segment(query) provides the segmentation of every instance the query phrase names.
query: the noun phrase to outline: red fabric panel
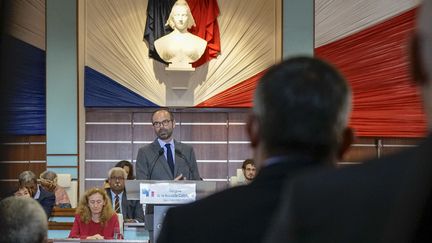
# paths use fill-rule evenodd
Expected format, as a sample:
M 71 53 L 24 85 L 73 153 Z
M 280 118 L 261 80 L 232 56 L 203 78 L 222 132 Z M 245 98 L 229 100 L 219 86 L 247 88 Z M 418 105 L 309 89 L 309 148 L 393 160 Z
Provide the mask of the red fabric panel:
M 355 129 L 358 136 L 412 137 L 424 136 L 426 131 L 426 123 L 417 91 L 411 81 L 408 68 L 408 39 L 414 28 L 416 8 L 393 18 L 362 31 L 337 41 L 315 49 L 315 55 L 332 63 L 339 68 L 342 74 L 346 76 L 353 89 L 354 101 L 351 124 Z
M 257 85 L 258 81 L 264 74 L 266 69 L 250 78 L 228 89 L 197 105 L 196 107 L 229 107 L 233 108 L 235 107 L 239 108 L 244 107 L 252 107 L 253 103 L 253 95 Z
M 205 51 L 201 58 L 192 64 L 193 67 L 197 67 L 201 65 L 218 56 L 221 50 L 220 43 L 220 36 L 218 23 L 217 18 L 219 15 L 219 8 L 216 0 L 187 0 L 189 6 L 196 22 L 196 26 L 188 30 L 192 33 L 196 35 L 207 41 L 207 46 Z
M 391 137 L 423 137 L 426 133 L 426 122 L 417 90 L 411 81 L 408 68 L 408 40 L 414 28 L 416 8 L 381 23 L 342 39 L 315 49 L 315 55 L 332 63 L 347 77 L 352 87 L 353 93 L 353 109 L 350 124 L 356 131 L 356 136 Z M 263 75 L 264 71 L 236 85 L 200 104 L 196 107 L 251 107 L 254 91 L 259 78 Z

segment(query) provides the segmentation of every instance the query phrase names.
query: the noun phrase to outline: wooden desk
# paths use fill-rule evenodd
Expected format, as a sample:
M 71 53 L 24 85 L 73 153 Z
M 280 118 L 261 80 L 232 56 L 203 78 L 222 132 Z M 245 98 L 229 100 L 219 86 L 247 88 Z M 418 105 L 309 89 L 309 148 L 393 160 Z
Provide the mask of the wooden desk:
M 71 229 L 73 225 L 73 220 L 75 216 L 75 213 L 76 209 L 74 208 L 53 208 L 50 219 L 48 223 L 48 229 L 51 230 L 71 230 Z M 63 217 L 70 218 L 72 222 L 66 222 L 58 221 L 55 219 L 60 218 L 65 218 Z

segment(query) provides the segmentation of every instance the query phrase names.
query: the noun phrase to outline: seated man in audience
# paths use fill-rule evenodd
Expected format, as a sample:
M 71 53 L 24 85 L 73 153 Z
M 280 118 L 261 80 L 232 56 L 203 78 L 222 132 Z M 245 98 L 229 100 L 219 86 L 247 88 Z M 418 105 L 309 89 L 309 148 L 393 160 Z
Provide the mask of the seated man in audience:
M 126 195 L 125 186 L 125 181 L 127 178 L 127 174 L 125 170 L 119 167 L 115 167 L 109 170 L 108 179 L 110 187 L 106 189 L 108 197 L 111 199 L 111 203 L 115 212 L 122 214 L 125 222 L 144 222 L 144 217 L 143 208 L 139 201 L 140 200 L 128 200 Z
M 55 204 L 55 200 L 56 200 L 54 193 L 52 193 L 46 190 L 41 186 L 39 185 L 37 181 L 36 176 L 32 171 L 25 171 L 20 174 L 18 179 L 19 183 L 19 188 L 23 188 L 23 187 L 27 188 L 29 193 L 31 197 L 37 200 L 41 205 L 46 213 L 48 219 L 50 216 L 53 208 Z
M 242 171 L 245 179 L 244 184 L 249 184 L 255 178 L 256 172 L 256 168 L 255 163 L 253 159 L 247 159 L 243 162 L 242 167 Z
M 28 197 L 9 197 L 0 201 L 0 242 L 5 243 L 42 243 L 47 242 L 48 221 L 45 213 L 40 204 L 33 199 Z
M 352 138 L 352 132 L 347 126 L 350 107 L 350 89 L 344 78 L 330 65 L 318 59 L 306 57 L 299 57 L 286 60 L 268 70 L 258 83 L 254 99 L 254 106 L 247 123 L 247 129 L 259 173 L 250 184 L 228 189 L 192 203 L 168 209 L 157 243 L 174 242 L 178 243 L 245 242 L 250 243 L 262 241 L 266 228 L 270 223 L 273 213 L 279 201 L 280 193 L 285 178 L 290 178 L 304 171 L 323 165 L 329 165 L 335 162 L 349 146 Z
M 325 170 L 305 175 L 290 181 L 282 192 L 283 198 L 280 207 L 275 214 L 274 224 L 269 229 L 268 237 L 265 242 L 272 243 L 286 242 L 295 243 L 329 242 L 370 243 L 401 243 L 432 242 L 432 109 L 432 0 L 424 0 L 418 13 L 417 26 L 411 46 L 411 64 L 413 79 L 419 89 L 427 118 L 429 134 L 419 146 L 385 157 L 376 160 L 368 161 L 361 165 L 348 167 L 337 170 Z

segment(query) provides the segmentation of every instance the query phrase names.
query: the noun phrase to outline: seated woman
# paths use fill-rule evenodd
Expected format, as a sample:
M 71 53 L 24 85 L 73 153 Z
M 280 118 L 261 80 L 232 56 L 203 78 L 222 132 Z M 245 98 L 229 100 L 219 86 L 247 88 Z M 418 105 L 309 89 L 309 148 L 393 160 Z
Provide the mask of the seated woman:
M 70 200 L 64 188 L 58 185 L 57 182 L 57 175 L 55 172 L 49 171 L 44 171 L 40 176 L 40 183 L 44 189 L 45 189 L 55 194 L 56 201 L 55 202 L 55 207 L 66 208 L 71 208 L 71 205 Z
M 187 2 L 183 0 L 179 0 L 175 2 L 168 19 L 167 23 L 173 30 L 172 32 L 156 40 L 154 43 L 156 50 L 160 57 L 165 61 L 170 63 L 168 69 L 189 70 L 193 70 L 193 69 L 190 63 L 197 61 L 203 54 L 207 46 L 207 42 L 201 38 L 188 32 L 188 28 L 196 25 Z
M 77 208 L 74 223 L 68 238 L 93 239 L 114 239 L 114 229 L 119 229 L 119 223 L 117 215 L 112 208 L 110 201 L 104 189 L 98 188 L 92 188 L 87 191 L 81 199 Z

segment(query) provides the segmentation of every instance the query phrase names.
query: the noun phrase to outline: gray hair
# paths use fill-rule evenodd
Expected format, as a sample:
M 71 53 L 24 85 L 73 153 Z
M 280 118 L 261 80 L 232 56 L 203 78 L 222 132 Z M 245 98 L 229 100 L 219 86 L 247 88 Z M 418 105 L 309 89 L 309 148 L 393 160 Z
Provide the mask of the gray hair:
M 22 185 L 30 183 L 37 183 L 37 179 L 35 174 L 31 171 L 23 171 L 18 177 L 19 184 Z
M 123 173 L 124 177 L 124 179 L 127 179 L 127 175 L 126 171 L 122 168 L 118 167 L 114 167 L 110 169 L 108 173 L 108 179 L 110 178 L 113 172 L 117 171 L 121 171 Z
M 50 181 L 54 181 L 57 177 L 57 174 L 55 172 L 51 171 L 46 171 L 44 172 L 40 175 L 41 180 L 42 179 L 45 179 Z
M 14 197 L 8 197 L 0 202 L 0 242 L 5 243 L 37 243 L 46 242 L 48 227 L 46 214 L 38 202 L 32 198 Z

